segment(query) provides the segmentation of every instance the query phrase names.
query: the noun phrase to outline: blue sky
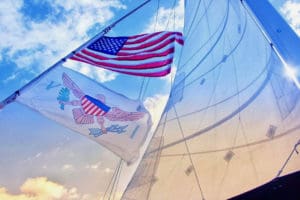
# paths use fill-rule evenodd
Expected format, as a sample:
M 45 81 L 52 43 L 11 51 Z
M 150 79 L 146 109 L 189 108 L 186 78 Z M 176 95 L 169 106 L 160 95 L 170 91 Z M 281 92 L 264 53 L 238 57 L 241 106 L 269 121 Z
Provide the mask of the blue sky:
M 111 155 L 96 144 L 87 140 L 67 129 L 45 118 L 25 107 L 17 104 L 12 104 L 0 111 L 0 197 L 4 194 L 6 199 L 13 198 L 24 200 L 29 199 L 28 192 L 34 191 L 38 199 L 49 196 L 60 197 L 64 195 L 70 199 L 95 199 L 99 194 L 96 189 L 102 186 L 103 182 L 95 177 L 111 177 L 111 166 L 100 159 L 103 154 Z M 90 38 L 106 26 L 126 13 L 143 1 L 125 0 L 109 0 L 105 1 L 87 0 L 69 0 L 65 1 L 51 0 L 5 0 L 0 2 L 0 40 L 0 99 L 3 99 L 32 79 L 68 53 Z M 129 35 L 166 29 L 166 22 L 172 12 L 173 0 L 160 1 L 161 7 L 156 19 L 157 0 L 149 4 L 142 11 L 138 12 L 121 23 L 111 31 L 109 35 Z M 126 80 L 113 73 L 102 70 L 96 70 L 79 63 L 68 63 L 68 66 L 95 79 L 110 87 L 122 92 L 123 88 L 118 88 L 120 81 Z M 271 0 L 271 2 L 293 27 L 298 34 L 300 34 L 300 0 Z M 183 23 L 182 0 L 175 5 L 176 19 L 175 23 L 171 21 L 167 29 L 174 30 L 181 30 Z M 129 95 L 134 99 L 137 94 L 133 92 Z M 36 188 L 40 184 L 45 184 L 45 188 Z M 111 158 L 113 163 L 115 158 Z
M 112 175 L 113 165 L 119 160 L 109 152 L 95 143 L 46 118 L 24 106 L 14 103 L 1 110 L 0 119 L 1 135 L 0 160 L 0 198 L 8 199 L 13 198 L 25 200 L 29 199 L 28 194 L 33 192 L 38 200 L 47 197 L 59 199 L 63 198 L 70 199 L 87 199 L 91 200 L 99 198 L 102 191 L 98 188 L 103 188 Z M 137 5 L 130 0 L 126 1 L 113 0 L 107 1 L 57 1 L 23 1 L 0 1 L 0 8 L 4 11 L 0 13 L 0 34 L 2 38 L 7 38 L 0 43 L 0 67 L 2 71 L 0 75 L 0 100 L 22 86 L 64 56 L 86 41 L 113 21 L 119 18 Z M 167 27 L 165 21 L 173 11 L 173 1 L 162 1 L 157 20 L 155 12 L 158 3 L 154 2 L 146 6 L 143 12 L 138 12 L 114 28 L 108 35 L 130 35 L 157 30 L 163 30 Z M 108 87 L 120 92 L 125 89 L 119 83 L 124 81 L 128 84 L 139 84 L 142 79 L 138 78 L 133 80 L 123 76 L 102 70 L 96 70 L 80 63 L 70 62 L 68 66 L 97 80 Z M 176 23 L 168 23 L 178 30 L 183 25 L 182 4 L 176 6 L 178 19 Z M 134 91 L 129 92 L 127 87 L 127 95 L 133 98 L 137 98 L 138 92 Z M 154 96 L 151 101 L 159 100 L 160 96 Z M 161 79 L 161 83 L 166 82 L 165 78 Z M 155 21 L 162 21 L 156 25 L 155 25 Z M 38 185 L 45 185 L 40 189 Z M 151 88 L 152 92 L 157 89 Z

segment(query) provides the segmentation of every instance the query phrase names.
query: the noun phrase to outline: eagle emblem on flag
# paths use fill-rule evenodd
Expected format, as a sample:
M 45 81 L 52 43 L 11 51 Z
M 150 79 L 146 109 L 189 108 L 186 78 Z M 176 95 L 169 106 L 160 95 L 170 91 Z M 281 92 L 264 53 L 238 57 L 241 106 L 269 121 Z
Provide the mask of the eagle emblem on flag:
M 61 109 L 64 110 L 64 106 L 68 105 L 76 107 L 72 109 L 73 117 L 76 124 L 94 124 L 96 118 L 96 121 L 100 126 L 102 134 L 106 134 L 108 129 L 105 126 L 105 120 L 126 122 L 127 121 L 136 121 L 144 117 L 146 113 L 141 111 L 130 112 L 121 109 L 117 107 L 111 107 L 106 104 L 106 100 L 104 94 L 97 94 L 93 97 L 84 93 L 69 76 L 65 72 L 62 75 L 63 86 L 64 84 L 65 88 L 62 88 L 57 99 Z M 77 99 L 71 101 L 69 95 L 70 94 L 70 90 Z

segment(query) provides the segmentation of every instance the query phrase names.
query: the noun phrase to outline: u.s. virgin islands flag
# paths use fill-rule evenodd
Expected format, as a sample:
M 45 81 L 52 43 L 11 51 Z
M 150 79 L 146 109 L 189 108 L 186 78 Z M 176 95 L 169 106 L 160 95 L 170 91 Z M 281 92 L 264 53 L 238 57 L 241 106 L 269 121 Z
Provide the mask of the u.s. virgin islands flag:
M 22 91 L 17 101 L 30 107 L 47 117 L 58 122 L 71 129 L 84 135 L 102 145 L 122 158 L 129 163 L 135 160 L 139 154 L 139 149 L 144 142 L 151 125 L 151 118 L 149 113 L 140 101 L 130 99 L 122 95 L 112 91 L 107 88 L 83 75 L 69 69 L 59 66 Z

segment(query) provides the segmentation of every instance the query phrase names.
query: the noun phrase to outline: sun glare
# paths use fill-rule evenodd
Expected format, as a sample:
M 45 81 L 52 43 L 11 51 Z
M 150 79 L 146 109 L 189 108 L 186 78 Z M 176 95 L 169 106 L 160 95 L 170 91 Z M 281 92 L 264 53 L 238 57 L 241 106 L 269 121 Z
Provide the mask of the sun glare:
M 286 77 L 291 80 L 294 81 L 294 82 L 299 89 L 300 89 L 300 85 L 299 81 L 297 77 L 298 77 L 298 72 L 297 68 L 294 67 L 289 65 L 285 65 L 285 70 L 284 72 Z

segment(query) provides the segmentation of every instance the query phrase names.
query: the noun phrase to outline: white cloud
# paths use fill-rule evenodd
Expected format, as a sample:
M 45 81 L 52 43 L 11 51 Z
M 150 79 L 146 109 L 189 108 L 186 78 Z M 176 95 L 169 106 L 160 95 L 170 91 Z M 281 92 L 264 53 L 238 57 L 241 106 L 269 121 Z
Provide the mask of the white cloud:
M 48 180 L 46 177 L 39 177 L 35 178 L 28 178 L 20 188 L 21 194 L 10 194 L 7 190 L 6 188 L 2 187 L 0 189 L 0 199 L 11 200 L 76 200 L 83 199 L 83 197 L 87 195 L 83 194 L 79 194 L 77 188 L 74 187 L 69 189 L 62 185 Z
M 105 168 L 104 172 L 107 173 L 111 173 L 112 171 L 113 170 L 109 168 Z
M 150 97 L 146 98 L 146 101 L 145 99 L 144 104 L 147 109 L 151 114 L 154 125 L 156 122 L 156 121 L 160 120 L 161 114 L 162 113 L 164 109 L 168 99 L 168 95 L 164 95 L 158 94 L 157 95 Z
M 300 36 L 300 2 L 296 2 L 291 0 L 289 0 L 284 3 L 284 4 L 280 9 L 280 10 L 287 19 L 288 21 L 299 36 Z
M 101 82 L 107 82 L 113 80 L 117 77 L 117 73 L 111 72 L 107 70 L 93 66 L 88 66 L 82 63 L 70 60 L 66 60 L 68 61 L 65 63 L 64 62 L 64 66 L 72 69 L 86 75 L 87 76 L 93 79 L 97 80 Z
M 36 154 L 35 157 L 35 158 L 39 158 L 42 154 L 42 152 L 40 152 Z
M 60 12 L 59 20 L 53 20 L 53 16 L 50 15 L 42 21 L 29 21 L 27 17 L 21 12 L 24 5 L 23 0 L 15 0 L 11 1 L 0 1 L 0 6 L 1 10 L 0 15 L 0 37 L 5 39 L 0 40 L 0 52 L 6 51 L 6 57 L 16 63 L 19 68 L 32 68 L 33 65 L 39 68 L 33 70 L 37 73 L 47 68 L 61 58 L 78 46 L 89 39 L 87 33 L 97 22 L 101 27 L 114 17 L 113 9 L 125 9 L 126 7 L 118 0 L 103 1 L 87 0 L 71 0 L 63 1 L 57 0 L 49 2 L 53 10 L 53 14 Z M 110 74 L 101 73 L 102 79 L 109 80 L 113 78 Z M 3 58 L 1 54 L 0 59 Z
M 177 69 L 177 63 L 175 59 L 174 58 L 173 63 L 171 69 L 171 73 L 167 76 L 161 77 L 161 79 L 167 81 L 165 82 L 169 84 L 173 83 L 176 75 Z M 178 50 L 177 48 L 176 50 Z
M 67 171 L 74 170 L 74 169 L 73 165 L 69 164 L 64 164 L 62 167 L 63 170 Z
M 154 14 L 150 21 L 149 25 L 146 28 L 144 32 L 162 31 L 164 30 L 177 31 L 181 31 L 183 30 L 184 20 L 184 0 L 179 0 L 178 4 L 173 8 L 168 8 L 160 7 L 158 11 L 157 20 L 156 18 L 156 14 Z M 175 22 L 174 19 L 174 11 L 175 13 Z
M 97 163 L 89 165 L 86 165 L 86 169 L 90 169 L 94 170 L 98 169 L 101 165 L 101 162 L 97 162 Z
M 17 77 L 17 73 L 15 73 L 11 75 L 4 80 L 2 81 L 5 83 L 9 82 L 9 81 L 13 80 Z
M 30 194 L 34 196 L 50 197 L 56 199 L 58 199 L 64 196 L 67 192 L 67 191 L 63 186 L 53 182 L 47 180 L 47 178 L 43 177 L 38 177 L 40 178 L 29 179 L 20 187 L 21 191 L 26 194 Z
M 95 78 L 101 81 L 102 82 L 110 81 L 115 79 L 117 75 L 117 73 L 108 71 L 108 70 L 103 69 L 99 68 L 96 68 L 92 69 L 93 73 L 92 73 L 94 77 Z

